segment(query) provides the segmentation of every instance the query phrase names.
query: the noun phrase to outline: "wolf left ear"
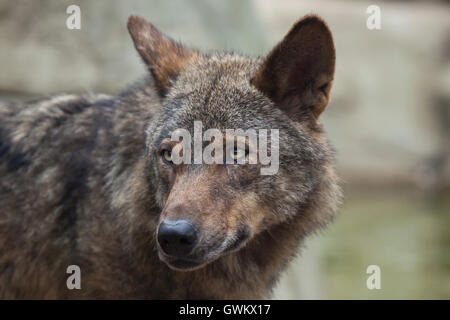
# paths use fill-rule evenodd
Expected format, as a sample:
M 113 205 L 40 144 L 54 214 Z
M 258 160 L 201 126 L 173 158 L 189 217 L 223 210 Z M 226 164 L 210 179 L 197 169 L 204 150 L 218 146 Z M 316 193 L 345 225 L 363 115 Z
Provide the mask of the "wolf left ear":
M 312 114 L 315 119 L 323 112 L 329 100 L 329 96 L 335 68 L 335 50 L 331 33 L 325 22 L 317 16 L 306 16 L 295 24 L 284 38 L 268 55 L 252 80 L 252 84 L 274 101 L 277 105 L 294 119 L 299 120 L 306 115 Z
M 163 34 L 155 27 L 144 19 L 136 16 L 131 16 L 128 20 L 127 26 L 134 43 L 135 47 L 143 60 L 151 72 L 154 78 L 156 88 L 161 96 L 165 96 L 170 87 L 171 81 L 175 80 L 177 76 L 181 73 L 191 59 L 198 55 L 196 51 L 186 48 Z

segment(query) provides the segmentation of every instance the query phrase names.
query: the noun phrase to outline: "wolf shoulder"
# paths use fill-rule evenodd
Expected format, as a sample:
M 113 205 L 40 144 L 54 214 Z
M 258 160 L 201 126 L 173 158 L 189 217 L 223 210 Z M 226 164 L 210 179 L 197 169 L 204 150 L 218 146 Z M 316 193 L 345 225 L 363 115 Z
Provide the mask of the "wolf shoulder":
M 26 102 L 0 102 L 0 172 L 3 177 L 23 171 L 27 171 L 31 167 L 38 165 L 42 167 L 59 159 L 67 153 L 71 153 L 92 143 L 100 126 L 105 126 L 112 111 L 106 110 L 114 108 L 114 102 L 110 97 L 102 95 L 89 97 L 73 95 L 59 95 Z

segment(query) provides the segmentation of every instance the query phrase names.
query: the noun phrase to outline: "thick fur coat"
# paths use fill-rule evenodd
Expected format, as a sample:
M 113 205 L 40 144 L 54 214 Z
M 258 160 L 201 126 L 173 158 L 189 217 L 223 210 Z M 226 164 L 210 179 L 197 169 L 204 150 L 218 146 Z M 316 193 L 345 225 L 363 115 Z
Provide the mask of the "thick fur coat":
M 281 272 L 298 250 L 299 245 L 307 235 L 327 225 L 336 214 L 341 195 L 334 167 L 334 154 L 325 137 L 319 117 L 328 103 L 335 64 L 335 51 L 330 31 L 324 22 L 316 16 L 306 16 L 295 24 L 283 40 L 265 58 L 254 58 L 232 53 L 200 53 L 173 41 L 143 19 L 134 16 L 129 19 L 128 28 L 137 50 L 149 70 L 149 77 L 116 96 L 85 96 L 63 95 L 32 101 L 25 104 L 7 103 L 0 106 L 0 298 L 80 299 L 78 298 L 151 299 L 237 299 L 268 298 Z M 276 175 L 260 175 L 259 165 L 172 165 L 162 159 L 161 146 L 174 130 L 180 127 L 192 132 L 194 121 L 201 121 L 204 128 L 279 129 L 279 169 Z M 169 218 L 189 219 L 196 227 L 201 237 L 194 249 L 182 262 L 162 254 L 157 238 L 159 224 Z M 66 285 L 68 265 L 78 265 L 81 271 L 81 290 L 69 290 Z

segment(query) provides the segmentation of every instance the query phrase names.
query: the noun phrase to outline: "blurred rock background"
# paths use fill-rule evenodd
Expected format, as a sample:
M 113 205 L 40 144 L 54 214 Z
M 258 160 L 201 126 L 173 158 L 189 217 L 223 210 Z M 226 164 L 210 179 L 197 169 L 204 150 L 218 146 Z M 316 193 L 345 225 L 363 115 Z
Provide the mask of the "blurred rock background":
M 284 0 L 195 0 L 187 1 L 129 0 L 16 1 L 0 0 L 0 99 L 20 99 L 63 92 L 85 93 L 90 92 L 116 93 L 145 73 L 126 30 L 126 20 L 130 14 L 140 15 L 174 38 L 192 46 L 206 50 L 221 49 L 263 55 L 282 38 L 296 20 L 305 14 L 317 13 L 327 21 L 333 31 L 337 52 L 337 68 L 331 102 L 322 118 L 338 154 L 338 168 L 343 179 L 346 198 L 342 213 L 335 224 L 324 233 L 309 240 L 276 289 L 275 298 L 336 298 L 371 299 L 386 298 L 450 298 L 450 15 L 450 1 L 408 1 L 310 0 L 306 1 Z M 366 267 L 372 264 L 380 265 L 382 273 L 382 290 L 366 289 Z M 66 29 L 66 9 L 71 3 L 81 7 L 81 30 Z M 377 4 L 381 10 L 381 30 L 370 30 L 366 28 L 367 6 Z

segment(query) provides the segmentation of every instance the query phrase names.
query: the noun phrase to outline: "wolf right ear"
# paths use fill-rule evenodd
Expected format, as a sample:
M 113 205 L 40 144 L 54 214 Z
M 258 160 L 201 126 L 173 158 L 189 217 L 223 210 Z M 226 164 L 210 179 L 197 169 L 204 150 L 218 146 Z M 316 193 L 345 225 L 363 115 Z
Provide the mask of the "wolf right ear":
M 318 118 L 328 104 L 330 91 L 335 69 L 335 50 L 331 33 L 324 21 L 315 15 L 305 17 L 296 23 L 285 37 L 272 51 L 267 57 L 253 79 L 251 83 L 264 93 L 295 120 L 300 120 L 302 117 L 312 115 L 314 119 Z
M 127 26 L 134 43 L 135 47 L 143 60 L 148 67 L 154 78 L 156 87 L 161 97 L 165 96 L 170 86 L 171 81 L 175 80 L 177 76 L 181 73 L 191 59 L 200 54 L 196 51 L 186 48 L 163 34 L 155 27 L 144 19 L 136 16 L 131 16 L 128 20 Z

